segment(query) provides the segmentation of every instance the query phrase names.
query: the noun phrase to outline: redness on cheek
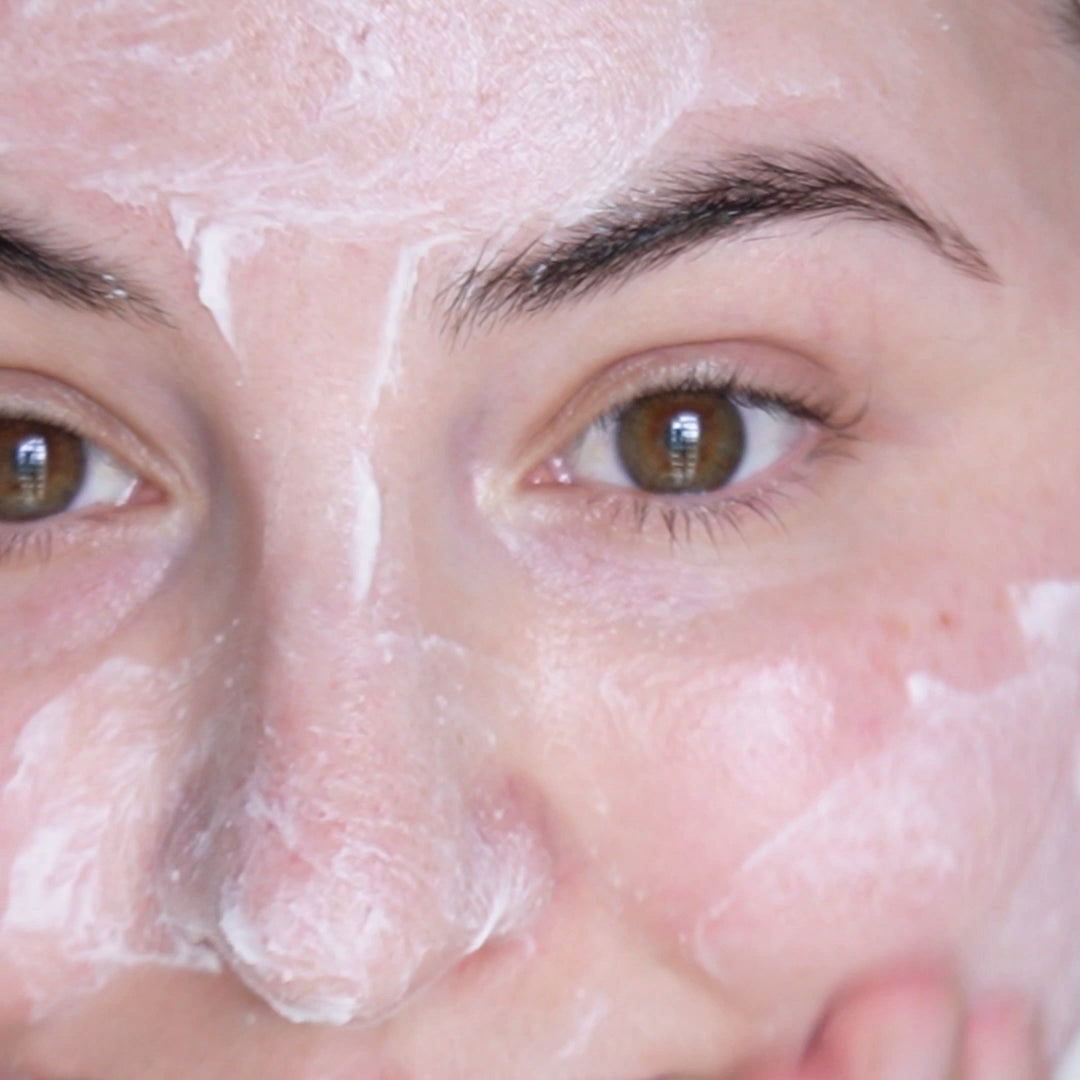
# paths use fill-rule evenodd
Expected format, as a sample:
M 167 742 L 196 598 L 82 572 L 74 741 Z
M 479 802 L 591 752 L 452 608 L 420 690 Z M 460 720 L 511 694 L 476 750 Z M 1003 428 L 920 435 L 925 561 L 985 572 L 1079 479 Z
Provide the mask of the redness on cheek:
M 740 862 L 697 920 L 694 959 L 714 978 L 768 1011 L 777 984 L 804 987 L 808 1021 L 813 1006 L 853 972 L 909 953 L 953 956 L 975 991 L 1019 987 L 1043 998 L 1051 1046 L 1060 1048 L 1064 1024 L 1080 1003 L 1080 971 L 1061 966 L 1080 935 L 1080 914 L 1073 899 L 1080 894 L 1080 872 L 1072 852 L 1080 814 L 1073 790 L 1072 762 L 1061 754 L 1076 743 L 1076 717 L 1080 712 L 1080 588 L 1050 584 L 1016 594 L 1016 616 L 1028 647 L 1027 671 L 983 692 L 961 691 L 930 677 L 914 675 L 908 681 L 909 705 L 894 737 L 880 750 L 841 773 L 805 808 L 775 830 Z

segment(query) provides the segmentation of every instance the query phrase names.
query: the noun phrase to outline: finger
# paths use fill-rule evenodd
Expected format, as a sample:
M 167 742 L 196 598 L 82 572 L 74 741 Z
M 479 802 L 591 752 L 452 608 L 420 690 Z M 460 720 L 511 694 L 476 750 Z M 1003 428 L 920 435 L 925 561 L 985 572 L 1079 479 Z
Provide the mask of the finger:
M 1001 1000 L 980 1006 L 972 1016 L 962 1048 L 961 1059 L 963 1080 L 1049 1080 L 1050 1069 L 1040 1050 L 1036 1026 L 1029 1011 L 1018 1001 Z
M 815 1074 L 832 1080 L 952 1080 L 959 1076 L 964 1015 L 959 991 L 945 975 L 930 971 L 913 971 L 872 980 L 844 996 L 832 1009 L 807 1054 L 806 1066 Z

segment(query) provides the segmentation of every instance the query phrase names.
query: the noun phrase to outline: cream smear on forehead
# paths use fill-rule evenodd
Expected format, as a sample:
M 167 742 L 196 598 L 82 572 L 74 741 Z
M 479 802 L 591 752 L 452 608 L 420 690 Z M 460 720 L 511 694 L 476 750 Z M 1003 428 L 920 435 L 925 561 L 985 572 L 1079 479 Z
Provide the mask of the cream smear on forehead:
M 170 789 L 170 769 L 177 760 L 179 724 L 170 724 L 180 699 L 167 680 L 147 667 L 116 657 L 34 715 L 19 735 L 14 754 L 15 770 L 0 794 L 0 812 L 7 831 L 21 838 L 9 872 L 7 902 L 0 919 L 0 966 L 9 965 L 21 975 L 25 992 L 38 1017 L 59 1001 L 97 989 L 119 970 L 135 965 L 151 964 L 217 971 L 221 965 L 211 951 L 183 941 L 155 912 L 146 871 Z
M 0 120 L 0 140 L 13 155 L 25 150 L 40 155 L 37 166 L 126 203 L 145 205 L 176 197 L 194 198 L 216 222 L 263 215 L 278 226 L 337 226 L 353 231 L 421 218 L 496 229 L 606 191 L 665 134 L 701 89 L 707 56 L 706 26 L 700 0 L 626 3 L 614 19 L 607 3 L 483 0 L 464 11 L 438 3 L 309 2 L 299 17 L 293 0 L 241 0 L 232 4 L 180 4 L 173 0 L 126 0 L 77 7 L 37 0 L 17 6 L 8 16 L 0 49 L 0 86 L 12 106 Z M 14 121 L 24 104 L 35 122 Z

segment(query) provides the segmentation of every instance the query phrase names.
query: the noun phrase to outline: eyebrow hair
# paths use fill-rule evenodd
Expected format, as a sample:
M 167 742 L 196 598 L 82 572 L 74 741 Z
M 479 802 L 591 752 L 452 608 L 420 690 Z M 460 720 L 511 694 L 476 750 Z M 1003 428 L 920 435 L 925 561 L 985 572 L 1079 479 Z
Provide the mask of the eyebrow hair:
M 617 285 L 714 241 L 743 237 L 771 225 L 795 219 L 846 219 L 886 225 L 913 235 L 956 268 L 979 281 L 993 283 L 1000 280 L 983 253 L 956 226 L 929 213 L 853 154 L 826 146 L 805 151 L 743 152 L 721 162 L 677 171 L 603 209 L 552 240 L 537 240 L 515 255 L 488 263 L 482 259 L 443 293 L 448 323 L 454 332 L 540 312 Z
M 1067 44 L 1075 48 L 1080 48 L 1080 0 L 1064 0 L 1060 10 L 1058 20 L 1061 31 Z
M 14 294 L 32 294 L 74 309 L 100 314 L 150 320 L 169 325 L 169 320 L 147 291 L 131 282 L 118 268 L 110 268 L 79 246 L 63 247 L 42 232 L 10 216 L 0 214 L 0 287 Z

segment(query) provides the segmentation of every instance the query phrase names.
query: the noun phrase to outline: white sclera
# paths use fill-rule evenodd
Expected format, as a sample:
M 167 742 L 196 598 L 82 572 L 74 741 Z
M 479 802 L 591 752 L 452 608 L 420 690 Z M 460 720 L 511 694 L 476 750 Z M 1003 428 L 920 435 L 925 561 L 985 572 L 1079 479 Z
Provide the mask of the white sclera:
M 122 506 L 130 500 L 139 481 L 139 477 L 102 448 L 87 440 L 85 472 L 78 492 L 68 508 L 69 512 L 97 506 Z

